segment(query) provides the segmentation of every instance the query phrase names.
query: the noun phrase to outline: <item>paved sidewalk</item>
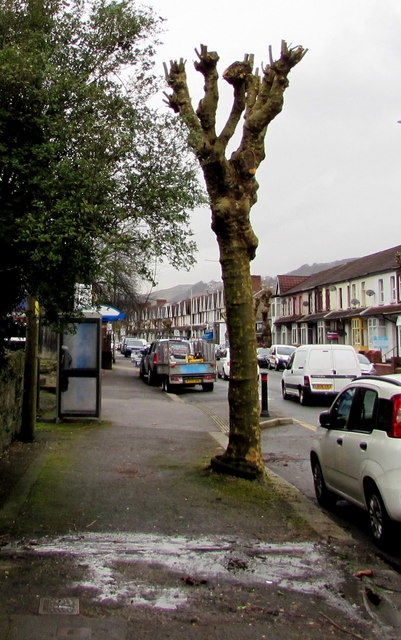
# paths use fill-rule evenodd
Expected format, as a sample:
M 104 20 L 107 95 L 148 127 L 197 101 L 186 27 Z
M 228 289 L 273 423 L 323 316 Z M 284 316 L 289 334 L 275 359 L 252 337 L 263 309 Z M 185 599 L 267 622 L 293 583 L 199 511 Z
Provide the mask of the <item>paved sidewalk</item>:
M 365 549 L 360 549 L 345 533 L 291 487 L 272 475 L 268 486 L 210 473 L 207 462 L 224 447 L 226 435 L 216 420 L 198 407 L 173 399 L 159 389 L 144 385 L 129 362 L 120 359 L 103 377 L 102 423 L 47 424 L 39 428 L 31 459 L 0 508 L 0 638 L 7 640 L 42 640 L 57 638 L 109 640 L 188 639 L 200 640 L 289 639 L 399 638 L 396 594 L 401 592 L 401 581 Z M 0 462 L 0 479 L 5 462 Z

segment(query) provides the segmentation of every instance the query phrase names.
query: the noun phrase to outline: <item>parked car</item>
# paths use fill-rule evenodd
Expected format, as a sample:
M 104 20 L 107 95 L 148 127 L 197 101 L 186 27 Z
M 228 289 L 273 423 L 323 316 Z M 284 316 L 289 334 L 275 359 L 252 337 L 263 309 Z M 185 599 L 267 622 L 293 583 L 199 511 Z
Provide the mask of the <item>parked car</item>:
M 358 378 L 346 386 L 336 399 L 330 409 L 320 414 L 320 423 L 313 441 L 310 457 L 316 495 L 319 505 L 327 507 L 332 505 L 339 496 L 367 511 L 371 533 L 377 543 L 382 544 L 388 540 L 393 528 L 392 521 L 401 522 L 401 502 L 400 498 L 401 478 L 401 373 L 381 376 L 366 376 Z
M 374 375 L 378 372 L 377 371 L 373 363 L 364 355 L 360 353 L 357 356 L 360 364 L 361 372 L 362 375 Z
M 137 347 L 133 347 L 131 351 L 131 362 L 135 364 L 135 366 L 139 367 L 142 359 L 145 348 L 146 347 L 140 347 L 142 348 Z
M 295 352 L 296 347 L 288 345 L 281 345 L 272 345 L 269 350 L 268 361 L 268 368 L 274 369 L 278 371 L 285 368 L 291 356 Z
M 156 366 L 155 368 L 156 360 L 155 353 L 157 345 L 157 341 L 154 341 L 144 348 L 144 349 L 139 367 L 140 367 L 139 374 L 142 380 L 146 381 L 148 384 L 155 385 L 160 383 L 160 382 L 157 376 Z
M 216 369 L 217 377 L 222 378 L 228 380 L 230 376 L 230 348 L 228 347 L 217 349 L 216 354 Z
M 294 351 L 286 368 L 283 372 L 281 385 L 283 398 L 288 399 L 291 395 L 299 398 L 300 403 L 304 405 L 309 403 L 313 398 L 334 396 L 344 388 L 346 384 L 361 374 L 360 364 L 355 350 L 351 345 L 325 344 L 302 345 Z
M 257 350 L 257 360 L 260 367 L 265 368 L 269 368 L 269 359 L 270 349 L 268 348 L 262 347 L 258 347 Z
M 222 350 L 220 349 L 216 354 L 216 367 L 217 377 L 227 380 L 230 378 L 231 363 L 230 350 L 231 348 L 227 347 Z M 258 381 L 260 377 L 260 366 L 258 361 Z
M 131 354 L 134 349 L 139 350 L 137 351 L 144 349 L 146 342 L 144 339 L 142 339 L 131 337 L 127 337 L 123 339 L 120 350 L 122 355 L 128 358 Z

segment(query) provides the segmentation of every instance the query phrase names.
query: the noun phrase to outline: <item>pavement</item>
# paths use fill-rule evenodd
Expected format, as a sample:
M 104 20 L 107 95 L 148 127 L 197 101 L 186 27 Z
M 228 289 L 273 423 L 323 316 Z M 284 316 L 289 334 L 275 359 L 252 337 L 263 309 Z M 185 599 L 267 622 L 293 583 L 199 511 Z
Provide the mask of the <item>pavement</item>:
M 199 392 L 199 401 L 188 403 L 184 395 L 167 394 L 142 382 L 131 363 L 121 358 L 102 378 L 102 421 L 70 421 L 58 424 L 42 415 L 33 444 L 14 443 L 0 458 L 0 639 L 5 640 L 90 639 L 101 640 L 192 640 L 295 639 L 312 640 L 348 638 L 394 640 L 401 637 L 401 576 L 351 536 L 293 487 L 268 470 L 267 485 L 213 473 L 208 465 L 212 457 L 223 452 L 227 442 L 227 417 L 210 395 Z

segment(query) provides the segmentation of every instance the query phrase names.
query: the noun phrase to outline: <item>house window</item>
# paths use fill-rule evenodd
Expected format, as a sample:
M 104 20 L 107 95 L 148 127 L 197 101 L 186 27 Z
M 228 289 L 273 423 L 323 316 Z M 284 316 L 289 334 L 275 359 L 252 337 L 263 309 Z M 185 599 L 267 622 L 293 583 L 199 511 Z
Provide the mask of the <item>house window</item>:
M 367 283 L 363 282 L 361 284 L 361 306 L 366 306 L 366 284 Z
M 294 345 L 298 343 L 298 330 L 296 325 L 294 325 L 292 326 L 291 337 L 291 341 Z
M 374 343 L 374 337 L 386 337 L 386 324 L 384 318 L 378 318 L 372 317 L 374 318 L 368 318 L 368 343 L 370 349 L 377 349 L 377 347 Z
M 352 341 L 352 345 L 356 347 L 361 347 L 363 343 L 363 322 L 361 318 L 353 318 L 351 324 Z
M 378 282 L 378 292 L 379 304 L 383 304 L 384 302 L 384 284 L 383 279 L 379 279 Z
M 323 311 L 323 299 L 322 290 L 318 290 L 317 289 L 315 298 L 316 304 L 315 303 L 316 311 L 316 312 L 320 312 Z
M 338 300 L 339 305 L 339 309 L 342 309 L 343 307 L 343 292 L 342 288 L 339 288 L 338 291 L 339 295 Z
M 317 324 L 317 343 L 320 344 L 324 344 L 325 342 L 325 322 L 320 320 Z
M 397 298 L 396 285 L 396 278 L 395 276 L 391 276 L 390 279 L 390 298 L 392 303 L 396 302 Z
M 301 327 L 301 344 L 308 344 L 308 337 L 307 324 L 302 324 Z
M 329 288 L 326 288 L 326 310 L 329 311 L 330 311 L 330 292 Z

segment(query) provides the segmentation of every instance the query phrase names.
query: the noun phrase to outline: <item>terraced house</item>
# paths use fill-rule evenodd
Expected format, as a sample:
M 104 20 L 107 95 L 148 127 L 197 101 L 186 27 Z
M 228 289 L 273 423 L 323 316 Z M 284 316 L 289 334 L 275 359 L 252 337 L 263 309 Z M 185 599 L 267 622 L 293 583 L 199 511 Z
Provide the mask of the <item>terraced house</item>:
M 382 362 L 390 362 L 392 358 L 400 357 L 401 325 L 401 245 L 354 260 L 309 276 L 300 276 L 278 275 L 276 289 L 271 301 L 272 327 L 272 342 L 282 344 L 333 343 L 353 345 L 357 351 L 379 351 Z

